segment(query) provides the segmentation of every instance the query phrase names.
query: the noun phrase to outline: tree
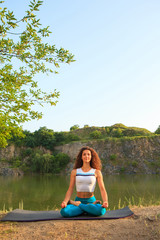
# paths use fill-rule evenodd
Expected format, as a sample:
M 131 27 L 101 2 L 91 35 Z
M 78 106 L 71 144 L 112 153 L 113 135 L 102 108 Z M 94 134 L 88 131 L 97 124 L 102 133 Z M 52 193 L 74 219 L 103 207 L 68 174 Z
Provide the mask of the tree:
M 89 125 L 87 124 L 83 126 L 85 127 L 83 128 L 89 128 Z
M 56 140 L 54 135 L 54 131 L 50 129 L 48 129 L 45 127 L 41 127 L 40 129 L 34 132 L 34 136 L 35 140 L 37 146 L 42 146 L 48 149 L 51 149 L 52 150 L 55 145 Z
M 94 139 L 98 139 L 101 138 L 101 134 L 102 135 L 100 131 L 96 130 L 90 133 L 90 137 Z
M 123 132 L 121 128 L 119 127 L 117 128 L 113 128 L 111 132 L 111 136 L 114 137 L 118 138 L 123 136 Z
M 77 124 L 75 125 L 71 127 L 70 126 L 70 131 L 73 131 L 79 129 L 79 125 Z
M 155 134 L 160 134 L 160 124 L 159 126 L 155 132 Z
M 42 27 L 40 20 L 37 18 L 36 13 L 43 2 L 39 0 L 32 0 L 30 3 L 29 8 L 26 12 L 25 16 L 21 19 L 17 20 L 13 12 L 8 10 L 6 7 L 1 8 L 0 15 L 1 19 L 0 32 L 1 39 L 0 44 L 0 62 L 1 66 L 0 73 L 0 147 L 5 147 L 7 144 L 7 140 L 11 138 L 12 134 L 20 136 L 22 133 L 22 123 L 34 119 L 38 119 L 42 118 L 42 113 L 33 110 L 33 106 L 37 104 L 43 106 L 47 103 L 55 106 L 60 93 L 55 90 L 49 93 L 47 93 L 38 87 L 38 83 L 34 79 L 35 75 L 39 73 L 47 73 L 58 72 L 54 70 L 60 67 L 60 63 L 68 63 L 73 62 L 73 55 L 63 48 L 57 49 L 55 45 L 50 45 L 43 40 L 50 35 L 49 27 Z M 0 1 L 0 5 L 4 3 L 4 1 Z

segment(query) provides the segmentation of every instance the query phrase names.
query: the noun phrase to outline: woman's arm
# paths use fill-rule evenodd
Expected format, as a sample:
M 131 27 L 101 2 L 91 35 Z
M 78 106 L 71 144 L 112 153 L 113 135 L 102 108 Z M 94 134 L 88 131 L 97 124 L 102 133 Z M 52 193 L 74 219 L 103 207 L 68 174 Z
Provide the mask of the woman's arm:
M 62 203 L 61 204 L 62 209 L 63 208 L 67 206 L 67 204 L 70 199 L 71 195 L 72 195 L 75 183 L 76 169 L 72 170 L 70 178 L 70 182 L 69 187 L 67 191 L 64 199 Z
M 108 206 L 108 198 L 106 190 L 104 185 L 103 178 L 102 174 L 100 170 L 96 170 L 96 174 L 98 183 L 100 190 L 103 202 L 102 207 L 103 207 L 107 208 Z

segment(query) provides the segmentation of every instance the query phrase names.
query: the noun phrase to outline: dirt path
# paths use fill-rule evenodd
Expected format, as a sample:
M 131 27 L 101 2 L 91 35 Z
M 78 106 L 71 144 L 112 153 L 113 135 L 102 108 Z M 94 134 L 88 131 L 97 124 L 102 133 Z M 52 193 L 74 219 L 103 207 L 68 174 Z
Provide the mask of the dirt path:
M 74 240 L 88 240 L 92 239 L 97 240 L 154 240 L 160 240 L 160 204 L 159 206 L 147 207 L 140 207 L 142 208 L 134 207 L 130 209 L 135 213 L 132 217 L 123 219 L 111 220 L 98 220 L 86 221 L 82 220 L 70 221 L 54 221 L 56 220 L 49 221 L 22 223 L 0 222 L 0 240 L 42 240 L 59 240 L 63 239 Z

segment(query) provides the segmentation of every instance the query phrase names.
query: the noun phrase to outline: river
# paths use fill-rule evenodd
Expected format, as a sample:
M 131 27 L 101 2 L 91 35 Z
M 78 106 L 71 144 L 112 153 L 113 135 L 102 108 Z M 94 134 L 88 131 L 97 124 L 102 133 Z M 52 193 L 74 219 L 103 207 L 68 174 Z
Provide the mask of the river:
M 49 175 L 36 175 L 34 176 L 12 177 L 0 177 L 0 210 L 4 209 L 9 210 L 13 209 L 20 208 L 31 210 L 52 210 L 58 208 L 60 208 L 60 204 L 64 198 L 66 192 L 69 184 L 69 177 L 57 176 Z M 160 204 L 160 175 L 113 175 L 111 176 L 104 176 L 104 181 L 108 195 L 109 201 L 109 209 L 113 209 L 129 205 L 131 203 L 137 205 L 142 205 Z M 101 199 L 101 198 L 98 186 L 96 186 L 95 195 L 97 199 Z M 72 198 L 73 200 L 77 193 L 74 191 Z

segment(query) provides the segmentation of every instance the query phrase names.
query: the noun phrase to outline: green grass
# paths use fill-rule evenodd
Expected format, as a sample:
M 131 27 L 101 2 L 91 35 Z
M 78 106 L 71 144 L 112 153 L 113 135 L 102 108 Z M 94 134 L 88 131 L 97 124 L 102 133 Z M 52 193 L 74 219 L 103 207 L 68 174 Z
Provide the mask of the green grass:
M 144 197 L 139 197 L 138 199 L 138 203 L 135 199 L 133 195 L 131 198 L 129 198 L 125 197 L 125 201 L 122 203 L 121 204 L 121 199 L 119 199 L 118 208 L 121 208 L 128 205 L 128 206 L 132 207 L 130 206 L 135 206 L 139 207 L 144 206 L 144 207 L 153 206 L 160 205 L 160 200 L 154 201 L 156 200 L 150 199 L 149 203 L 148 201 L 147 203 Z
M 123 202 L 121 198 L 120 197 L 117 204 L 112 208 L 113 210 L 118 209 L 119 209 L 123 208 L 127 206 L 132 207 L 143 207 L 141 206 L 145 207 L 154 206 L 160 205 L 160 200 L 155 201 L 155 200 L 152 199 L 148 202 L 147 203 L 144 197 L 139 197 L 137 202 L 137 199 L 136 201 L 133 195 L 131 198 L 129 198 L 125 197 Z M 13 211 L 13 207 L 9 207 L 9 209 L 6 209 L 5 204 L 4 205 L 2 210 L 0 210 L 0 214 L 9 213 L 7 212 Z M 19 203 L 19 209 L 23 210 L 23 201 L 22 199 Z M 60 210 L 55 204 L 52 209 L 53 210 Z M 158 214 L 157 217 L 160 218 L 160 214 Z M 46 211 L 51 210 L 47 208 Z M 110 208 L 109 209 L 110 211 Z
M 2 213 L 6 213 L 12 211 L 14 209 L 11 207 L 8 208 L 10 209 L 6 209 L 6 207 L 4 203 L 2 210 L 0 210 L 1 215 Z

